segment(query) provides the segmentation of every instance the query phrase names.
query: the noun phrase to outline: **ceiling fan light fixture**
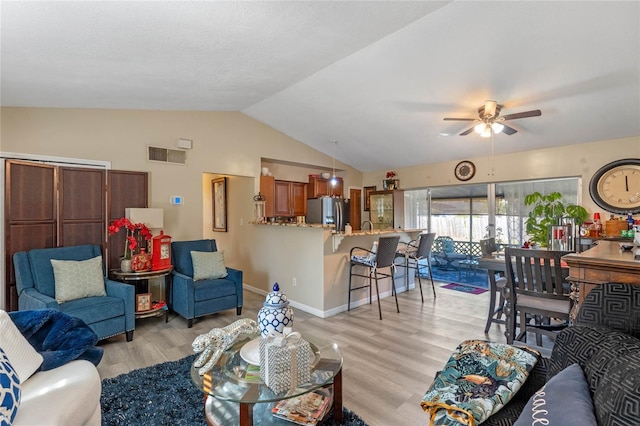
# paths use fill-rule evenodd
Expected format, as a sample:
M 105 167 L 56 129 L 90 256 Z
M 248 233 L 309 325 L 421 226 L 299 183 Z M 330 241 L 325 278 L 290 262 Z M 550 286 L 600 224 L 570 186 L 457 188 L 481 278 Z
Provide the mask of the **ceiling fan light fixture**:
M 494 133 L 500 133 L 504 129 L 504 125 L 495 122 L 491 124 L 491 127 Z
M 496 113 L 497 102 L 493 100 L 487 100 L 485 103 L 484 114 L 489 117 L 493 117 L 497 114 Z
M 475 126 L 474 127 L 474 131 L 479 134 L 482 134 L 485 130 L 487 126 L 487 124 L 483 122 L 481 123 L 480 123 Z
M 483 131 L 480 135 L 481 137 L 486 138 L 491 137 L 492 133 L 492 130 L 490 126 L 488 125 L 487 124 L 485 128 Z

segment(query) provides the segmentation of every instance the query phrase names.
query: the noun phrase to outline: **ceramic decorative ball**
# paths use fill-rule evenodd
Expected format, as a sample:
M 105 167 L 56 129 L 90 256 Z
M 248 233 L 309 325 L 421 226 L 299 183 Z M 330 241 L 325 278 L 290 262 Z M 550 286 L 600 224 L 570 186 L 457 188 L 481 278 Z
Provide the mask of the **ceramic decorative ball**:
M 273 285 L 273 291 L 267 294 L 266 299 L 258 314 L 258 326 L 262 337 L 266 337 L 269 332 L 274 331 L 282 334 L 284 327 L 292 327 L 293 321 L 293 309 L 289 306 L 289 302 L 286 295 L 280 292 L 278 282 Z

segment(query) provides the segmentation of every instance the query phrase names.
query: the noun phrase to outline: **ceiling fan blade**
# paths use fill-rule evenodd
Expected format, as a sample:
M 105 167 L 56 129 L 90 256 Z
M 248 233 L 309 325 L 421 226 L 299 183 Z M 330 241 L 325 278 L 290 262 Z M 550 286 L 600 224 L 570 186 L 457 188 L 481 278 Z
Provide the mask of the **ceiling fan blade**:
M 511 135 L 517 133 L 517 130 L 509 126 L 503 124 L 504 128 L 503 127 L 502 133 L 504 133 L 507 135 Z
M 459 134 L 461 136 L 465 136 L 471 133 L 474 129 L 474 127 L 472 127 L 467 130 Z
M 502 120 L 508 120 L 524 118 L 531 117 L 541 116 L 541 111 L 539 110 L 531 110 L 533 111 L 519 112 L 521 113 L 508 114 L 501 117 Z
M 445 118 L 442 120 L 447 121 L 473 121 L 477 119 L 469 118 Z

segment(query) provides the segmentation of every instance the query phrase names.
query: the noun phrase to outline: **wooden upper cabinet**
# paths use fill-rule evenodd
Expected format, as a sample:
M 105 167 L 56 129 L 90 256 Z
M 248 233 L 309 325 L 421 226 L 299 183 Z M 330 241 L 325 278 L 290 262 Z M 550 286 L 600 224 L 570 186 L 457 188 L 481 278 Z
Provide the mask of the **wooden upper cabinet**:
M 291 205 L 293 212 L 293 216 L 306 216 L 307 184 L 299 182 L 291 182 Z
M 319 198 L 324 196 L 328 196 L 343 197 L 343 179 L 339 177 L 336 178 L 338 182 L 335 186 L 331 186 L 330 179 L 325 179 L 321 177 L 313 175 L 309 175 L 309 182 L 307 186 L 307 198 Z
M 331 187 L 330 183 L 329 185 L 332 190 L 332 191 L 331 195 L 335 197 L 343 197 L 343 192 L 344 194 L 343 187 L 343 179 L 340 177 L 336 177 L 337 182 L 335 186 Z
M 275 194 L 274 213 L 275 216 L 285 216 L 289 217 L 294 216 L 302 216 L 306 215 L 306 198 L 307 183 L 275 180 L 274 185 Z
M 273 176 L 260 176 L 260 193 L 265 199 L 265 217 L 275 217 L 275 180 Z
M 275 180 L 274 189 L 275 189 L 275 193 L 274 216 L 291 216 L 292 214 L 291 206 L 290 201 L 290 194 L 291 182 L 285 181 Z

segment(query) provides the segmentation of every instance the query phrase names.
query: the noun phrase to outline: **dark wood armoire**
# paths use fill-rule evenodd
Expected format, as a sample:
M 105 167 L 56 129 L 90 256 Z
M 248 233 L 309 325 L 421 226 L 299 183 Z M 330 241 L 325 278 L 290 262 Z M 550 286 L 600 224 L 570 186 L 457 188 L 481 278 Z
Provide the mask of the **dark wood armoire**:
M 18 309 L 18 303 L 13 262 L 13 253 L 39 248 L 46 248 L 84 244 L 96 244 L 101 246 L 109 268 L 117 268 L 124 244 L 124 232 L 107 238 L 106 232 L 108 223 L 112 220 L 124 216 L 126 207 L 148 207 L 148 174 L 143 172 L 108 170 L 101 168 L 71 167 L 29 161 L 5 160 L 4 238 L 5 252 L 5 310 L 10 311 Z

